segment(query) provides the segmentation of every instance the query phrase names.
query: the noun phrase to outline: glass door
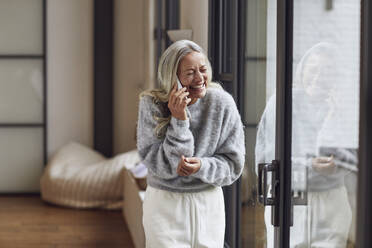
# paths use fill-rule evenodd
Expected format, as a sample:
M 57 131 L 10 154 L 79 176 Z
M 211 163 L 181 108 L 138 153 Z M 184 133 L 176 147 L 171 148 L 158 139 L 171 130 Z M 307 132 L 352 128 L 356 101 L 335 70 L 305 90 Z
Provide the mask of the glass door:
M 293 76 L 291 93 L 292 100 L 291 156 L 292 174 L 291 188 L 293 209 L 293 220 L 290 229 L 290 247 L 355 247 L 356 205 L 358 158 L 359 114 L 360 58 L 360 35 L 361 5 L 360 1 L 294 1 L 293 8 L 293 56 L 292 60 Z
M 354 247 L 356 239 L 356 206 L 359 136 L 359 114 L 361 1 L 282 1 L 268 0 L 266 1 L 247 1 L 247 16 L 244 111 L 242 116 L 246 126 L 247 150 L 248 158 L 246 170 L 242 182 L 242 247 Z

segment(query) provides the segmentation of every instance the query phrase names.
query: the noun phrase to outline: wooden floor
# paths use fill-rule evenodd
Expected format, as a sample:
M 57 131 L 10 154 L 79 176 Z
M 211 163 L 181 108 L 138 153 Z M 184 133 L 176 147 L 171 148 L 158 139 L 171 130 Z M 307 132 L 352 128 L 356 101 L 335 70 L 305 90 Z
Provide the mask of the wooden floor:
M 90 210 L 79 210 L 59 207 L 42 202 L 39 196 L 0 196 L 0 248 L 20 248 L 24 247 L 31 248 L 58 248 L 63 247 L 74 248 L 78 248 L 82 247 L 86 248 L 97 247 L 108 248 L 122 247 L 129 248 L 134 247 L 130 236 L 129 231 L 120 211 Z

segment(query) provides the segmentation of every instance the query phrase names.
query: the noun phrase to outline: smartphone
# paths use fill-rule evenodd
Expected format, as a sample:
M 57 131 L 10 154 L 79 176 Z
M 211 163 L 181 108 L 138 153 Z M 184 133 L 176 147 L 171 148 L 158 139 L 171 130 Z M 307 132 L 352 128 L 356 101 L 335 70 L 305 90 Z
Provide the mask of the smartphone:
M 178 78 L 177 76 L 177 89 L 179 90 L 183 88 L 183 87 L 179 79 Z M 188 99 L 187 95 L 185 98 Z
M 183 88 L 182 84 L 181 84 L 179 79 L 178 78 L 177 76 L 177 87 L 178 85 L 177 89 L 179 90 Z

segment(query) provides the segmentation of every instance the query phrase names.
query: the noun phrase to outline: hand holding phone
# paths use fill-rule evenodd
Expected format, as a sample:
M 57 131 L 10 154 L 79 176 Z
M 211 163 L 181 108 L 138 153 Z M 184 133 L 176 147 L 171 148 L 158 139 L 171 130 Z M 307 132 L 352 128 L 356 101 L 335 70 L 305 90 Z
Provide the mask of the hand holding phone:
M 179 90 L 183 88 L 184 87 L 181 83 L 177 75 L 177 90 Z M 185 99 L 186 100 L 189 98 L 186 96 Z
M 179 79 L 178 78 L 177 76 L 177 89 L 179 90 L 183 88 L 182 84 L 181 84 Z
M 189 93 L 187 90 L 187 88 L 182 85 L 180 81 L 177 76 L 177 86 L 175 86 L 174 85 L 170 95 L 168 103 L 168 107 L 170 111 L 174 117 L 181 120 L 185 120 L 187 119 L 187 115 L 186 110 L 187 106 L 191 101 L 192 100 L 188 97 Z

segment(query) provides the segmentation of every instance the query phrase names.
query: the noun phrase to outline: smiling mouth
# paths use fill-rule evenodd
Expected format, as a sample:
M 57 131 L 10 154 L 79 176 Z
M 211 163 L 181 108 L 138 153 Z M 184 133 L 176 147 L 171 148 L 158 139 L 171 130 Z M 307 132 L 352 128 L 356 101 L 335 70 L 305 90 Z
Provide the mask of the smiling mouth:
M 203 83 L 203 84 L 195 86 L 190 86 L 191 89 L 196 89 L 196 90 L 200 89 L 204 89 L 205 87 L 205 83 Z

